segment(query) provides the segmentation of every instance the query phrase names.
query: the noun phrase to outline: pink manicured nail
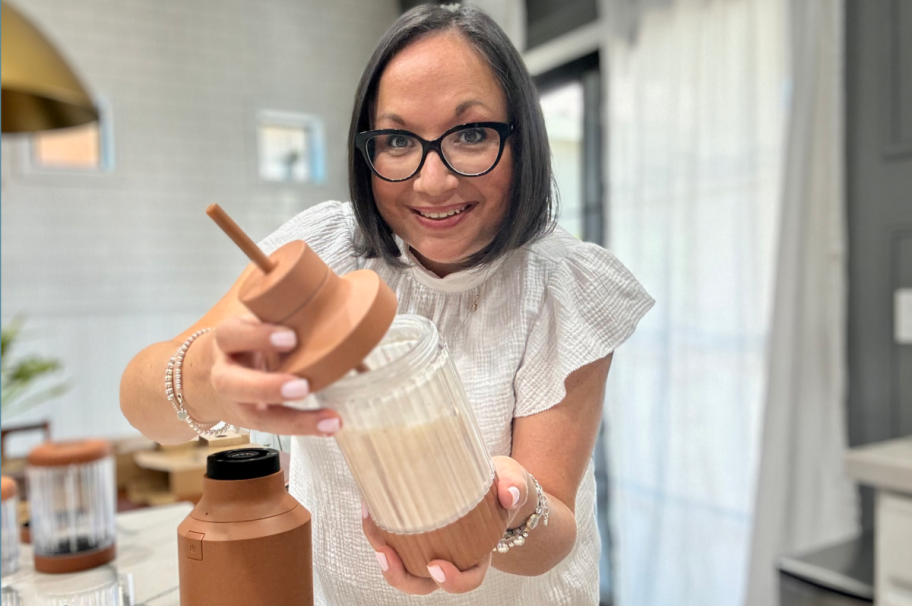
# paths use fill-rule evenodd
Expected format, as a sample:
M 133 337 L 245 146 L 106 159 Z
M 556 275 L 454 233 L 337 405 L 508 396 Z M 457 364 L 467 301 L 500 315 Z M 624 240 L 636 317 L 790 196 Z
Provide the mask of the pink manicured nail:
M 511 508 L 515 508 L 520 498 L 520 490 L 516 487 L 509 487 L 508 490 L 513 497 Z
M 281 393 L 284 400 L 299 400 L 309 395 L 309 382 L 305 379 L 297 379 L 285 383 L 281 388 Z
M 361 511 L 362 519 L 366 519 L 369 515 L 368 507 L 364 501 L 362 501 L 361 504 Z
M 322 433 L 328 435 L 332 435 L 338 432 L 340 428 L 340 423 L 339 418 L 332 418 L 324 419 L 317 423 L 317 429 Z
M 434 581 L 440 584 L 445 583 L 446 579 L 445 575 L 441 568 L 437 565 L 431 565 L 427 567 L 427 568 Z
M 383 572 L 387 572 L 389 568 L 389 563 L 388 565 L 387 557 L 381 552 L 375 552 L 375 555 L 380 567 Z
M 272 333 L 269 338 L 272 345 L 280 349 L 292 349 L 296 344 L 296 334 L 290 330 L 279 330 Z

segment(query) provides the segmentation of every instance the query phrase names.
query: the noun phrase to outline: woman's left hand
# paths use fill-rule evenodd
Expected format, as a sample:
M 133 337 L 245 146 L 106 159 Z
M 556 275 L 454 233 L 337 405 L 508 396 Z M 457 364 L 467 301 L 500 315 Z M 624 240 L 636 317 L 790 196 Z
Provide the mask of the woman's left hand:
M 491 555 L 486 556 L 482 561 L 467 570 L 461 571 L 452 563 L 442 560 L 431 561 L 427 567 L 432 579 L 415 576 L 407 572 L 400 558 L 393 548 L 386 544 L 376 525 L 368 514 L 366 506 L 362 504 L 362 525 L 364 533 L 376 553 L 377 559 L 386 580 L 390 585 L 410 595 L 426 595 L 440 588 L 449 593 L 466 593 L 479 587 L 483 581 L 491 562 Z M 493 457 L 500 504 L 510 513 L 507 528 L 515 527 L 532 513 L 525 513 L 529 499 L 529 475 L 523 466 L 510 457 Z

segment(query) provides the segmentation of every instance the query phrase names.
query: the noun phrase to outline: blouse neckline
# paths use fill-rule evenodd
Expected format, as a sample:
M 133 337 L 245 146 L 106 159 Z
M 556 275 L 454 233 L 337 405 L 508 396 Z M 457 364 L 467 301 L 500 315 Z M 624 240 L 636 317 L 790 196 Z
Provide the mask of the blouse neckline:
M 419 283 L 427 287 L 438 291 L 450 293 L 464 292 L 480 286 L 484 282 L 499 269 L 505 259 L 505 255 L 490 264 L 474 268 L 453 272 L 442 278 L 423 266 L 411 250 L 399 236 L 395 234 L 394 238 L 400 251 L 405 251 L 400 256 L 400 260 L 407 264 L 410 275 Z

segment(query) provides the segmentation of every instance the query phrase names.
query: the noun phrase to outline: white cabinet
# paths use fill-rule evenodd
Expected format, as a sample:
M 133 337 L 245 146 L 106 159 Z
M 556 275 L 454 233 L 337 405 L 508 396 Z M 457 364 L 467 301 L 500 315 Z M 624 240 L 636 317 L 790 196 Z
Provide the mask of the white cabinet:
M 912 606 L 912 495 L 904 495 L 881 490 L 877 494 L 875 560 L 875 589 L 876 603 L 880 606 Z
M 845 457 L 847 473 L 860 482 L 877 488 L 877 499 L 875 525 L 875 606 L 912 606 L 912 438 L 904 438 L 853 449 Z

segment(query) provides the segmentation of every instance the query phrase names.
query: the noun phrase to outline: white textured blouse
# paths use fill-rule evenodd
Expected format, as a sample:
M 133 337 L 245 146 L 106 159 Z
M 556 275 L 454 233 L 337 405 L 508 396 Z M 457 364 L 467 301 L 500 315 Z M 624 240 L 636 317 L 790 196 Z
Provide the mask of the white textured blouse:
M 353 255 L 353 237 L 357 226 L 350 203 L 326 202 L 300 213 L 260 244 L 267 253 L 292 240 L 304 240 L 338 275 L 365 268 L 375 271 L 397 293 L 399 313 L 419 314 L 433 320 L 448 346 L 490 455 L 511 455 L 512 418 L 533 415 L 560 403 L 566 395 L 564 381 L 572 371 L 608 355 L 626 340 L 654 302 L 629 271 L 611 253 L 596 245 L 581 242 L 559 228 L 545 238 L 510 253 L 491 266 L 459 272 L 440 278 L 425 269 L 407 252 L 408 269 L 395 269 L 380 259 L 364 259 Z M 294 437 L 291 446 L 290 491 L 312 514 L 315 605 L 320 606 L 396 606 L 417 604 L 489 606 L 597 605 L 599 542 L 596 520 L 595 480 L 591 459 L 578 492 L 576 503 L 577 541 L 569 556 L 545 575 L 530 577 L 512 575 L 490 568 L 481 587 L 462 596 L 438 591 L 428 596 L 408 596 L 387 584 L 361 528 L 359 491 L 334 438 Z

